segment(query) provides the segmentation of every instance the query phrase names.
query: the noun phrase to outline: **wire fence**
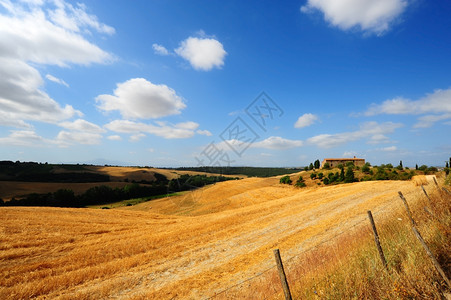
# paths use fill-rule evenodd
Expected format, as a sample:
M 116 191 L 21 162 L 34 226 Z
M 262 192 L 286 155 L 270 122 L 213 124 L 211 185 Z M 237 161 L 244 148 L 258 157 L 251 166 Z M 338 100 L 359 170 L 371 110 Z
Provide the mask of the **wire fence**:
M 297 254 L 287 257 L 287 254 L 284 255 L 284 249 L 280 249 L 284 266 L 288 279 L 289 285 L 295 289 L 299 289 L 299 278 L 304 278 L 323 272 L 327 272 L 327 267 L 330 266 L 330 260 L 341 263 L 347 254 L 346 251 L 340 251 L 340 244 L 352 242 L 352 239 L 357 236 L 369 239 L 373 239 L 373 235 L 370 223 L 367 217 L 367 212 L 363 211 L 352 225 L 343 228 L 331 238 L 324 239 L 313 246 Z M 215 292 L 203 299 L 271 299 L 284 297 L 276 265 L 273 259 L 272 266 L 261 270 L 250 277 L 239 281 L 235 284 L 221 290 Z M 396 194 L 392 201 L 376 208 L 371 212 L 376 220 L 382 220 L 395 215 L 400 222 L 406 219 L 405 212 L 403 205 Z M 409 194 L 409 199 L 413 202 L 417 202 L 419 198 L 423 203 L 426 199 L 421 199 L 422 193 L 416 192 Z M 379 263 L 376 248 L 374 250 L 374 262 L 375 266 Z M 318 296 L 316 290 L 306 291 L 313 296 Z M 338 226 L 334 228 L 328 230 L 338 230 Z M 314 280 L 316 278 L 306 278 Z

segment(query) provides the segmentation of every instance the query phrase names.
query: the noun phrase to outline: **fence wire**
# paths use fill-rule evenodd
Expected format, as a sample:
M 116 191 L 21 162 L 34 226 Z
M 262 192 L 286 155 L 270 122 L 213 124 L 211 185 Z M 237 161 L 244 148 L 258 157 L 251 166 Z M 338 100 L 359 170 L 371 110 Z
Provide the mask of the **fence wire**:
M 365 210 L 360 217 L 362 218 L 351 226 L 347 227 L 339 232 L 331 239 L 325 239 L 310 248 L 288 258 L 284 254 L 284 249 L 280 249 L 285 270 L 290 287 L 296 287 L 296 282 L 298 278 L 308 276 L 316 270 L 322 269 L 329 263 L 326 259 L 318 260 L 315 256 L 315 251 L 317 251 L 327 244 L 333 247 L 339 247 L 337 241 L 341 238 L 360 234 L 367 235 L 369 240 L 374 238 L 366 212 Z M 240 281 L 211 295 L 204 298 L 206 300 L 215 299 L 272 299 L 282 297 L 283 293 L 276 265 L 274 260 L 273 266 L 262 270 L 250 277 Z M 408 221 L 407 216 L 405 212 L 403 204 L 400 199 L 375 208 L 372 213 L 377 225 L 377 220 L 385 219 L 388 215 L 392 216 L 396 215 L 399 221 Z M 425 201 L 422 198 L 423 194 L 420 190 L 413 195 L 409 193 L 409 197 L 411 202 Z M 378 262 L 377 252 L 375 248 L 374 253 L 374 260 L 375 266 Z M 318 296 L 316 290 L 311 291 L 312 296 Z M 414 195 L 414 199 L 410 198 Z

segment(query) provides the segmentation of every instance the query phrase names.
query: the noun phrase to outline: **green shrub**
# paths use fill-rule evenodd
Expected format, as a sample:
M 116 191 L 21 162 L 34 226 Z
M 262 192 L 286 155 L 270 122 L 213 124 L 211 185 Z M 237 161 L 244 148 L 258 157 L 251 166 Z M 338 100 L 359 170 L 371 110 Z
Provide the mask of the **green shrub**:
M 291 178 L 289 177 L 291 176 L 285 175 L 287 176 L 282 176 L 284 177 L 280 178 L 280 183 L 283 184 L 291 184 L 292 182 Z

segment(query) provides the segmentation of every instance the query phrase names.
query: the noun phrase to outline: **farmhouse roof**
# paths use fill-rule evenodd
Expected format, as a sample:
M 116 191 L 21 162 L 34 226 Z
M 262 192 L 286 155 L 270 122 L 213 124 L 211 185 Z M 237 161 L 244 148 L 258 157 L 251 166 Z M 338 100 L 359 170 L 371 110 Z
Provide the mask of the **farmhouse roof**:
M 353 157 L 355 158 L 326 158 L 323 160 L 328 161 L 335 161 L 350 160 L 365 160 L 361 158 L 357 158 Z

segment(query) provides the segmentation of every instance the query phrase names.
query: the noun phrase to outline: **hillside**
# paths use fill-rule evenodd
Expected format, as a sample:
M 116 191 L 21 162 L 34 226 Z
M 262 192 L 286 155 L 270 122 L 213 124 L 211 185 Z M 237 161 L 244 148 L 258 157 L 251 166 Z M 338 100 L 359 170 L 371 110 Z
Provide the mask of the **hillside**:
M 397 192 L 401 190 L 412 203 L 420 197 L 418 186 L 410 181 L 388 181 L 366 182 L 299 189 L 277 183 L 279 177 L 267 178 L 249 178 L 238 181 L 221 182 L 178 197 L 156 200 L 129 208 L 109 210 L 42 208 L 0 208 L 0 298 L 75 298 L 95 299 L 104 297 L 126 299 L 161 299 L 184 298 L 197 299 L 211 296 L 274 265 L 272 250 L 280 247 L 286 257 L 291 257 L 329 240 L 366 220 L 366 210 L 371 209 L 379 218 L 388 213 L 398 213 L 400 218 L 404 218 Z M 433 184 L 426 189 L 434 189 Z
M 52 165 L 32 163 L 11 163 L 10 165 L 0 164 L 0 199 L 7 201 L 14 197 L 18 198 L 33 193 L 43 194 L 55 192 L 60 189 L 68 189 L 73 190 L 76 195 L 82 194 L 88 189 L 96 186 L 103 185 L 113 188 L 122 188 L 132 182 L 136 182 L 144 184 L 153 183 L 156 179 L 155 174 L 160 174 L 166 177 L 168 180 L 175 179 L 182 175 L 203 175 L 214 176 L 219 174 L 207 173 L 203 172 L 137 167 L 96 166 L 86 165 Z M 246 177 L 242 176 L 223 175 L 227 177 Z

